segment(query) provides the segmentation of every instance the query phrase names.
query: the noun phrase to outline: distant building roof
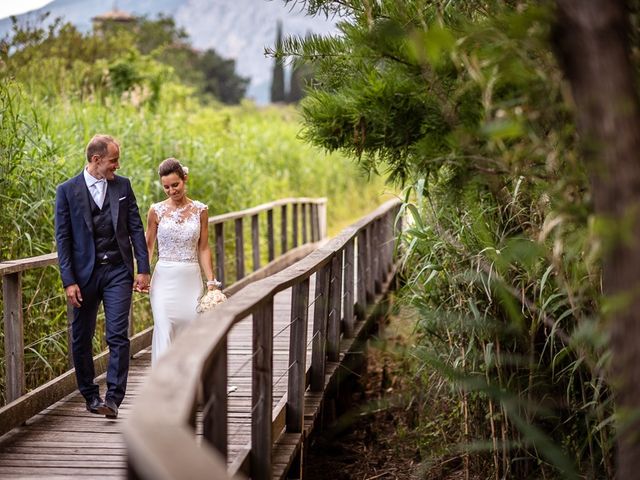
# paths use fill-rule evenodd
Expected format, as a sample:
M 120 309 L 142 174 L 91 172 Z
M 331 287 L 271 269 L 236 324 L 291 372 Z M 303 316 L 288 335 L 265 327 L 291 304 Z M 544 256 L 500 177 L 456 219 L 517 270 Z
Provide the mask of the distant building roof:
M 129 13 L 113 8 L 112 10 L 99 15 L 92 18 L 92 21 L 97 23 L 104 22 L 120 22 L 125 23 L 132 22 L 136 21 L 137 17 Z

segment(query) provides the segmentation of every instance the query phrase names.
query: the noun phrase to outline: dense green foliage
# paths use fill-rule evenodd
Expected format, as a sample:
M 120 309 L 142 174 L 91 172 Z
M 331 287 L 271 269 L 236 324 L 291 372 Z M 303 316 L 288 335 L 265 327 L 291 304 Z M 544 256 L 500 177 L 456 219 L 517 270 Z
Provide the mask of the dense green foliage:
M 52 96 L 61 91 L 70 94 L 80 94 L 84 97 L 114 93 L 121 95 L 125 94 L 153 104 L 157 100 L 159 85 L 168 78 L 173 78 L 193 89 L 201 100 L 215 99 L 227 104 L 238 104 L 243 97 L 249 80 L 235 74 L 235 61 L 221 58 L 212 48 L 201 52 L 193 49 L 185 32 L 176 26 L 173 19 L 161 16 L 155 20 L 140 18 L 129 24 L 104 24 L 95 31 L 84 34 L 71 24 L 57 19 L 46 29 L 36 25 L 21 26 L 15 22 L 9 37 L 0 41 L 0 74 L 9 75 L 33 86 L 46 87 Z
M 276 54 L 312 63 L 315 69 L 314 84 L 301 104 L 305 120 L 304 137 L 314 145 L 352 155 L 371 171 L 385 171 L 406 189 L 408 224 L 403 236 L 406 285 L 401 298 L 416 311 L 416 383 L 422 412 L 433 405 L 434 391 L 448 381 L 452 401 L 442 419 L 450 428 L 440 449 L 422 453 L 429 461 L 461 455 L 466 473 L 486 478 L 613 477 L 613 411 L 610 392 L 603 375 L 608 356 L 600 318 L 600 232 L 607 226 L 593 215 L 588 182 L 578 154 L 570 105 L 549 41 L 552 13 L 535 2 L 391 0 L 313 0 L 304 2 L 311 13 L 341 14 L 340 34 L 333 37 L 288 38 Z M 425 439 L 433 425 L 422 425 Z
M 298 140 L 300 113 L 289 107 L 259 108 L 250 103 L 231 107 L 213 103 L 203 106 L 193 89 L 180 82 L 166 65 L 122 43 L 124 36 L 112 44 L 107 36 L 102 43 L 95 37 L 82 35 L 69 25 L 56 25 L 48 33 L 38 30 L 22 31 L 13 44 L 24 46 L 5 52 L 0 70 L 0 253 L 1 261 L 55 252 L 53 211 L 56 185 L 80 172 L 85 164 L 84 149 L 89 139 L 97 132 L 113 134 L 121 144 L 121 174 L 131 179 L 144 222 L 149 205 L 165 198 L 156 173 L 161 159 L 174 156 L 190 167 L 189 195 L 208 204 L 211 216 L 290 196 L 328 197 L 328 223 L 330 235 L 380 203 L 382 181 L 367 182 L 359 168 L 348 158 L 309 147 Z M 23 275 L 27 388 L 33 388 L 67 369 L 66 313 L 65 300 L 56 267 L 31 270 Z M 149 325 L 148 298 L 135 294 L 136 329 Z M 0 405 L 4 397 L 3 326 L 0 330 Z M 95 351 L 106 348 L 103 339 L 96 339 Z M 232 254 L 228 254 L 228 272 L 234 273 Z M 280 223 L 276 212 L 276 235 Z M 232 248 L 233 238 L 226 239 Z

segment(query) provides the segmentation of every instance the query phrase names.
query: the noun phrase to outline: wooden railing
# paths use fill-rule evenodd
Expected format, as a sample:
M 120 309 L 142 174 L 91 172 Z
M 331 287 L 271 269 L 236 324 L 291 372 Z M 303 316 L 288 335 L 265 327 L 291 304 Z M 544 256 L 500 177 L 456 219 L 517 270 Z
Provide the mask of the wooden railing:
M 262 278 L 295 261 L 313 250 L 326 235 L 326 198 L 287 198 L 241 211 L 210 217 L 208 222 L 214 226 L 214 236 L 217 276 L 222 281 L 226 280 L 224 231 L 226 222 L 235 222 L 235 282 L 225 290 L 231 293 L 258 278 Z M 75 390 L 75 380 L 73 369 L 26 394 L 25 372 L 24 318 L 22 276 L 28 271 L 58 264 L 57 253 L 52 253 L 30 258 L 0 262 L 0 276 L 2 280 L 2 298 L 3 302 L 6 405 L 0 409 L 0 435 L 17 426 L 41 410 Z M 131 341 L 131 356 L 149 346 L 151 342 L 152 327 L 135 334 L 133 311 L 130 311 L 129 334 Z M 251 221 L 251 248 L 253 260 L 253 273 L 247 274 L 244 267 L 245 247 L 243 223 L 246 219 Z M 280 242 L 279 255 L 276 254 L 273 220 L 275 209 L 280 213 Z M 108 351 L 95 357 L 96 376 L 106 371 Z M 261 268 L 261 242 L 269 245 L 266 258 L 269 263 Z M 267 232 L 261 236 L 259 230 L 259 214 L 266 215 Z M 72 308 L 67 307 L 67 316 L 69 326 L 73 313 Z M 288 210 L 292 211 L 291 221 L 287 217 Z
M 307 244 L 309 239 L 313 243 L 326 237 L 326 198 L 315 199 L 311 198 L 286 198 L 245 210 L 216 216 L 209 219 L 209 223 L 213 228 L 215 236 L 215 250 L 216 278 L 224 284 L 227 279 L 227 275 L 225 259 L 225 223 L 234 222 L 235 242 L 235 267 L 236 281 L 240 280 L 246 276 L 245 255 L 244 223 L 246 219 L 251 221 L 251 253 L 253 272 L 259 270 L 261 266 L 260 215 L 266 216 L 267 261 L 273 261 L 275 257 L 276 245 L 276 237 L 274 227 L 274 211 L 278 211 L 280 216 L 280 249 L 281 255 L 300 244 Z M 291 210 L 291 220 L 287 215 Z
M 234 325 L 252 314 L 251 443 L 243 456 L 247 457 L 251 479 L 270 479 L 272 474 L 272 447 L 283 426 L 285 432 L 302 436 L 306 389 L 316 393 L 324 389 L 326 363 L 339 361 L 341 334 L 343 338 L 353 337 L 357 314 L 361 318 L 367 307 L 381 291 L 393 268 L 393 251 L 400 201 L 392 200 L 351 226 L 304 259 L 276 274 L 247 286 L 227 302 L 201 317 L 183 333 L 154 370 L 147 384 L 137 398 L 125 430 L 129 458 L 130 478 L 152 479 L 207 478 L 228 478 L 238 473 L 245 459 L 235 459 L 228 473 L 226 465 L 228 446 L 227 421 L 227 346 L 229 333 Z M 292 296 L 286 404 L 273 411 L 273 335 L 274 295 L 292 287 Z M 306 362 L 310 280 L 315 273 L 311 364 L 308 384 Z M 202 406 L 203 436 L 205 440 L 200 445 L 195 436 L 196 411 Z

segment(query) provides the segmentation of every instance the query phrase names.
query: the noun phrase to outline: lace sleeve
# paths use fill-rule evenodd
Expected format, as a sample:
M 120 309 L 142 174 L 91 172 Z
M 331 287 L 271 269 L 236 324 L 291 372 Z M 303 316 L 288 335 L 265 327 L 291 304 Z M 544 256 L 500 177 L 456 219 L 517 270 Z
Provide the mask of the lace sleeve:
M 166 212 L 167 208 L 165 204 L 161 202 L 159 202 L 151 205 L 151 209 L 155 212 L 158 222 L 164 214 Z
M 194 207 L 195 207 L 198 214 L 199 216 L 204 211 L 208 211 L 208 206 L 205 204 L 201 202 L 197 201 L 194 200 Z

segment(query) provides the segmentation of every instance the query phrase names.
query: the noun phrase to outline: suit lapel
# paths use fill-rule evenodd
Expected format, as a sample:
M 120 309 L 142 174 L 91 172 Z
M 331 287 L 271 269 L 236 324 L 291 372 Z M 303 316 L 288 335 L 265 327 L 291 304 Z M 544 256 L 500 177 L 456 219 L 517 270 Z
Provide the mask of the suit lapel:
M 91 208 L 88 195 L 89 195 L 84 178 L 83 172 L 74 179 L 73 188 L 75 199 L 80 208 L 87 227 L 91 233 L 93 231 L 91 213 Z
M 117 231 L 118 218 L 119 208 L 119 192 L 117 188 L 117 183 L 115 179 L 112 181 L 108 181 L 107 192 L 109 196 L 110 207 L 114 231 Z

